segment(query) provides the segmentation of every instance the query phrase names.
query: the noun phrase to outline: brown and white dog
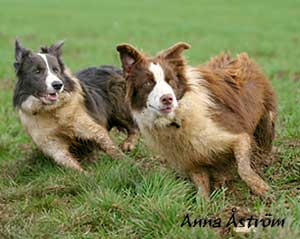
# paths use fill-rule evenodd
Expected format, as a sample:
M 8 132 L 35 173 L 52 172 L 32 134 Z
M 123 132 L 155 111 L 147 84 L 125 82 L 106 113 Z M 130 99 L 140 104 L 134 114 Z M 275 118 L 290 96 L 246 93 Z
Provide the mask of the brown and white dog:
M 58 164 L 81 171 L 83 170 L 76 158 L 92 151 L 97 146 L 113 158 L 122 159 L 124 155 L 109 137 L 108 131 L 114 126 L 128 131 L 128 137 L 122 145 L 122 150 L 132 150 L 138 139 L 138 129 L 132 118 L 128 106 L 125 102 L 126 85 L 120 70 L 112 66 L 93 67 L 80 71 L 76 76 L 72 75 L 63 63 L 61 56 L 61 48 L 64 42 L 59 42 L 49 47 L 43 47 L 39 53 L 34 53 L 30 50 L 22 47 L 17 40 L 15 52 L 16 56 L 15 68 L 18 80 L 15 88 L 13 100 L 14 105 L 18 110 L 21 121 L 26 130 L 39 149 L 46 155 L 54 159 Z
M 238 55 L 236 59 L 232 59 L 229 54 L 222 54 L 213 58 L 205 65 L 194 67 L 188 66 L 181 52 L 191 47 L 185 43 L 178 43 L 173 46 L 159 53 L 154 57 L 148 57 L 129 44 L 122 44 L 117 46 L 127 84 L 127 97 L 134 117 L 137 122 L 143 136 L 150 147 L 165 157 L 167 161 L 179 171 L 190 177 L 196 186 L 201 188 L 204 197 L 209 197 L 213 181 L 228 176 L 237 164 L 237 171 L 242 180 L 258 195 L 264 195 L 270 187 L 251 167 L 251 157 L 257 148 L 266 152 L 270 152 L 274 135 L 274 123 L 276 115 L 276 102 L 274 92 L 269 82 L 256 64 L 244 53 Z

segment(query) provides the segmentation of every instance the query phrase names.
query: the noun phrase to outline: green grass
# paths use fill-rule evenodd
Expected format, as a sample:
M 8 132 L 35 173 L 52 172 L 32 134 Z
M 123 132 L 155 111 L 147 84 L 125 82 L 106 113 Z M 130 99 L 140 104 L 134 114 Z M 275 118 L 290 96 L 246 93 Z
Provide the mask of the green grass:
M 282 238 L 295 239 L 300 238 L 300 122 L 300 72 L 299 2 L 294 0 L 242 1 L 237 0 L 221 1 L 196 0 L 150 1 L 93 1 L 65 0 L 39 1 L 1 0 L 0 9 L 0 191 L 0 238 L 202 238 Z M 278 95 L 279 107 L 279 115 L 277 125 L 276 153 L 274 163 L 266 169 L 264 176 L 272 187 L 273 202 L 264 201 L 252 195 L 243 182 L 235 182 L 230 187 L 217 191 L 209 202 L 202 201 L 190 182 L 177 178 L 175 173 L 158 162 L 141 142 L 135 150 L 129 154 L 130 159 L 120 162 L 113 161 L 103 155 L 95 163 L 83 163 L 89 173 L 81 174 L 61 168 L 37 152 L 31 141 L 22 128 L 11 102 L 15 80 L 12 64 L 14 60 L 14 40 L 17 35 L 22 40 L 23 44 L 36 50 L 42 45 L 50 44 L 60 39 L 65 39 L 64 56 L 65 63 L 74 71 L 93 65 L 108 64 L 120 65 L 115 47 L 118 43 L 129 42 L 150 53 L 154 53 L 178 41 L 186 41 L 192 45 L 192 49 L 186 53 L 190 63 L 195 65 L 204 62 L 221 51 L 228 50 L 235 54 L 242 51 L 246 51 L 257 60 L 270 77 Z M 287 222 L 283 228 L 260 228 L 254 233 L 245 236 L 231 232 L 224 235 L 218 230 L 209 227 L 199 228 L 179 227 L 186 213 L 191 213 L 195 217 L 206 217 L 220 216 L 228 219 L 228 212 L 235 205 L 254 214 L 264 215 L 270 213 L 277 218 L 286 218 Z

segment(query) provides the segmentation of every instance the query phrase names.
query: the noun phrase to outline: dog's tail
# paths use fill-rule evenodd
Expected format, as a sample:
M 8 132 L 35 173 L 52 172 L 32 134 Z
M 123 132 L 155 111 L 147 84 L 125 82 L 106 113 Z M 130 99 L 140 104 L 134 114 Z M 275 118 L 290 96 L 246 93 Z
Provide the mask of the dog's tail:
M 277 115 L 277 101 L 275 93 L 270 82 L 267 78 L 264 82 L 264 97 L 263 102 L 264 108 L 264 112 L 257 126 L 254 134 L 255 140 L 260 149 L 267 153 L 271 151 L 272 147 L 272 143 L 275 137 L 275 123 Z
M 257 145 L 262 152 L 267 153 L 271 152 L 272 148 L 272 143 L 274 139 L 275 135 L 275 120 L 272 112 L 266 112 L 262 117 L 259 122 L 255 130 L 254 137 L 255 140 Z

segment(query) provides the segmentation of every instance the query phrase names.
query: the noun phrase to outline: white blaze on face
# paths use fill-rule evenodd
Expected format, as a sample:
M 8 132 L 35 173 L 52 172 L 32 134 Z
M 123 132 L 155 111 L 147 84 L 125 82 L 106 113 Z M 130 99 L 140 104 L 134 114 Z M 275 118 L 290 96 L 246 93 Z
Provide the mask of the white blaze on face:
M 154 109 L 159 110 L 164 106 L 161 102 L 160 100 L 162 96 L 169 94 L 171 94 L 173 98 L 172 106 L 174 110 L 177 107 L 178 103 L 174 92 L 171 86 L 165 81 L 165 77 L 164 72 L 162 68 L 159 64 L 150 63 L 149 67 L 149 71 L 153 73 L 154 79 L 156 83 L 154 87 L 150 93 L 147 100 L 147 106 L 151 108 L 156 108 Z
M 52 83 L 55 81 L 61 82 L 62 84 L 62 82 L 57 76 L 52 73 L 49 67 L 48 61 L 46 55 L 47 54 L 39 54 L 41 53 L 37 54 L 42 58 L 46 65 L 47 69 L 47 74 L 46 79 L 47 91 L 50 93 L 55 92 L 57 91 L 53 88 Z M 64 87 L 62 85 L 62 89 L 61 87 L 60 92 L 62 92 Z

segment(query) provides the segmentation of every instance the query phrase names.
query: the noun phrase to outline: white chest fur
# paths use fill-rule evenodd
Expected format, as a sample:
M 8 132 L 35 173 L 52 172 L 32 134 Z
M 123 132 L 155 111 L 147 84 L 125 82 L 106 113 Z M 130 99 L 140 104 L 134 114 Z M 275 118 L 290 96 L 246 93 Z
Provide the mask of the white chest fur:
M 36 145 L 41 146 L 47 140 L 49 135 L 51 135 L 57 127 L 57 125 L 54 121 L 52 117 L 51 118 L 49 114 L 36 113 L 40 112 L 43 106 L 39 99 L 38 99 L 33 96 L 29 96 L 22 104 L 18 112 L 19 114 L 20 119 L 23 126 L 27 132 L 29 134 Z
M 175 117 L 161 119 L 152 121 L 152 127 L 148 127 L 150 118 L 144 117 L 144 115 L 134 115 L 137 119 L 139 126 L 147 144 L 156 151 L 166 157 L 167 160 L 177 168 L 188 170 L 196 165 L 209 165 L 213 163 L 212 155 L 220 153 L 225 153 L 229 151 L 237 138 L 237 136 L 225 130 L 211 119 L 211 110 L 214 106 L 209 97 L 209 93 L 205 87 L 198 80 L 191 91 L 186 93 L 184 97 L 179 101 L 179 105 L 175 112 Z M 173 126 L 169 126 L 174 119 L 182 126 L 178 128 Z
M 40 116 L 41 115 L 35 115 L 19 110 L 19 115 L 23 126 L 27 132 L 31 137 L 35 144 L 40 145 L 46 140 L 51 133 L 53 133 L 56 128 L 55 123 L 50 120 Z

